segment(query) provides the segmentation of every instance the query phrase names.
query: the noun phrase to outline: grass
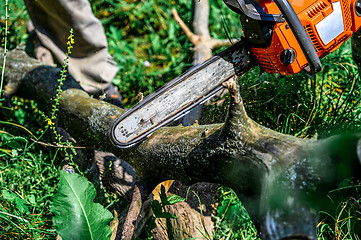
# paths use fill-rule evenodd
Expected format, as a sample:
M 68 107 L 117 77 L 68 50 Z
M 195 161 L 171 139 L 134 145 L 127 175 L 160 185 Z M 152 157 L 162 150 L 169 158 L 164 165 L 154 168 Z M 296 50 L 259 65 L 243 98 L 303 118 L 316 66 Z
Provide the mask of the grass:
M 304 73 L 287 77 L 261 73 L 257 67 L 240 78 L 241 89 L 247 111 L 251 118 L 265 126 L 287 134 L 303 137 L 317 137 L 322 138 L 341 132 L 359 130 L 361 116 L 360 79 L 351 55 L 350 41 L 322 60 L 324 69 L 313 78 Z M 13 97 L 11 101 L 0 98 L 0 184 L 1 188 L 0 203 L 0 239 L 54 239 L 55 235 L 49 210 L 49 203 L 58 183 L 60 166 L 67 163 L 58 148 L 44 147 L 36 144 L 31 140 L 40 137 L 45 130 L 46 124 L 34 101 Z M 113 83 L 120 87 L 126 106 L 132 106 L 136 101 L 139 91 L 147 95 L 191 66 L 192 58 L 191 45 L 171 16 L 170 9 L 175 7 L 186 23 L 191 27 L 192 13 L 191 1 L 187 0 L 172 1 L 158 0 L 137 1 L 133 0 L 118 1 L 112 0 L 90 0 L 96 15 L 104 25 L 109 44 L 109 49 L 120 69 Z M 321 212 L 319 227 L 319 239 L 360 239 L 360 201 L 361 197 L 359 184 L 348 182 L 329 194 L 330 199 L 333 203 L 335 209 Z M 215 239 L 257 239 L 255 230 L 240 201 L 231 189 L 221 188 L 219 192 L 218 212 L 214 217 L 216 225 L 215 232 Z M 210 28 L 212 36 L 216 38 L 235 38 L 241 35 L 238 16 L 232 12 L 219 0 L 211 0 Z M 22 0 L 9 0 L 9 9 L 7 43 L 9 50 L 27 40 L 28 36 L 25 31 L 26 11 Z M 223 122 L 228 108 L 226 96 L 225 104 L 220 106 L 209 106 L 207 122 Z M 115 195 L 98 188 L 98 201 L 111 209 L 120 209 L 120 204 Z M 5 44 L 5 10 L 0 8 L 0 24 L 2 28 L 0 35 L 1 43 Z M 49 134 L 45 132 L 41 141 L 51 142 Z
M 230 239 L 237 240 L 235 239 L 254 240 L 259 239 L 257 236 L 257 231 L 250 218 L 246 210 L 237 196 L 232 189 L 221 187 L 218 191 L 219 200 L 218 198 L 219 204 L 217 210 L 217 214 L 213 216 L 215 224 L 214 231 L 214 239 Z
M 361 200 L 360 196 L 361 192 L 361 182 L 356 183 L 348 181 L 344 181 L 338 188 L 334 190 L 329 193 L 329 199 L 334 207 L 334 211 L 327 211 L 329 212 L 321 211 L 320 214 L 320 222 L 318 226 L 319 232 L 319 239 L 323 240 L 330 239 L 334 239 L 339 240 L 344 239 L 357 240 L 361 239 L 361 223 L 360 225 L 361 217 Z
M 54 239 L 55 233 L 52 227 L 51 216 L 49 209 L 51 198 L 56 189 L 59 173 L 59 161 L 57 157 L 58 153 L 57 149 L 43 149 L 31 141 L 33 134 L 38 135 L 41 131 L 42 126 L 34 124 L 35 120 L 34 117 L 40 119 L 39 114 L 30 114 L 37 111 L 35 102 L 14 98 L 11 103 L 13 107 L 7 108 L 1 105 L 1 119 L 5 119 L 9 123 L 14 123 L 10 125 L 0 124 L 1 128 L 0 136 L 1 140 L 0 149 L 0 176 L 1 180 L 0 213 L 0 238 L 5 239 Z M 23 128 L 19 128 L 16 124 L 23 126 Z

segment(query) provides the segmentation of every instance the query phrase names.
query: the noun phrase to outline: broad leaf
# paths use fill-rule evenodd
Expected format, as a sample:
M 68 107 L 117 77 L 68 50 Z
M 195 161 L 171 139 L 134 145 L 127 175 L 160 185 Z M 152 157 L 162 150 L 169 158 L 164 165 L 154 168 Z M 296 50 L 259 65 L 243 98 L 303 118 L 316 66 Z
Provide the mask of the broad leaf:
M 54 195 L 51 210 L 54 213 L 53 222 L 57 232 L 61 236 L 63 240 L 73 239 L 76 240 L 80 239 L 84 240 L 103 239 L 109 239 L 111 235 L 111 230 L 108 224 L 111 219 L 112 221 L 112 214 L 101 205 L 93 202 L 96 195 L 96 191 L 93 185 L 86 178 L 75 173 L 67 173 L 61 170 L 59 187 L 56 194 Z

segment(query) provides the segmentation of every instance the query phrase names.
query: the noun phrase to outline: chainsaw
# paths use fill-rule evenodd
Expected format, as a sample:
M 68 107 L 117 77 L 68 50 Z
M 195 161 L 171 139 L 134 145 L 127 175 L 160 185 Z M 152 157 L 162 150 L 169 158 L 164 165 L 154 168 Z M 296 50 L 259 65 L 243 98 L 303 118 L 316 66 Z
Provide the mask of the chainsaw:
M 158 129 L 186 115 L 189 111 L 205 102 L 223 88 L 223 83 L 232 77 L 241 75 L 257 65 L 265 72 L 283 75 L 290 75 L 305 71 L 310 74 L 315 74 L 322 69 L 320 59 L 335 50 L 358 30 L 361 25 L 361 0 L 224 0 L 225 4 L 234 11 L 239 14 L 244 36 L 241 40 L 229 48 L 206 61 L 190 69 L 180 76 L 170 81 L 163 87 L 117 118 L 112 126 L 111 133 L 112 142 L 120 148 L 127 148 L 139 143 Z

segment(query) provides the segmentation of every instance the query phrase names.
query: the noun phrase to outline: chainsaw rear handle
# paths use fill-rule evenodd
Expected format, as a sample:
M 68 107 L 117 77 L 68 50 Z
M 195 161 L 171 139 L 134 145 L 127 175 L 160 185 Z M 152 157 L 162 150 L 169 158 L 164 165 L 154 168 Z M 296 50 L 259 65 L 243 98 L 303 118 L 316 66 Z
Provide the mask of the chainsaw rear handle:
M 302 24 L 294 10 L 288 0 L 275 0 L 276 5 L 277 5 L 290 27 L 296 38 L 296 39 L 300 46 L 309 64 L 309 70 L 306 69 L 307 73 L 314 74 L 318 72 L 322 69 L 322 65 L 317 53 L 311 41 Z

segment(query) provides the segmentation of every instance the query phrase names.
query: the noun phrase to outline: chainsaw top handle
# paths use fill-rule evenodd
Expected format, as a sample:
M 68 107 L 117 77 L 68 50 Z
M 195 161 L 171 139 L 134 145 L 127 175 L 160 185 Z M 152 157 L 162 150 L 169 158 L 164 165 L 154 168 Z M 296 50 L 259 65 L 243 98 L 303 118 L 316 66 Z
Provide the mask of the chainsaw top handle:
M 249 18 L 255 20 L 259 21 L 276 22 L 283 22 L 286 20 L 296 39 L 301 49 L 307 60 L 309 65 L 305 69 L 308 73 L 313 74 L 319 72 L 322 68 L 322 64 L 312 43 L 296 13 L 291 5 L 288 0 L 274 0 L 274 1 L 280 10 L 282 14 L 268 14 L 264 12 L 258 3 L 252 0 L 224 0 L 225 4 L 229 7 L 234 11 L 240 14 L 245 15 Z
M 317 73 L 322 69 L 322 65 L 314 46 L 311 41 L 302 24 L 294 10 L 288 0 L 274 0 L 286 20 L 295 36 L 309 64 L 309 69 L 305 69 L 308 73 L 313 74 Z

